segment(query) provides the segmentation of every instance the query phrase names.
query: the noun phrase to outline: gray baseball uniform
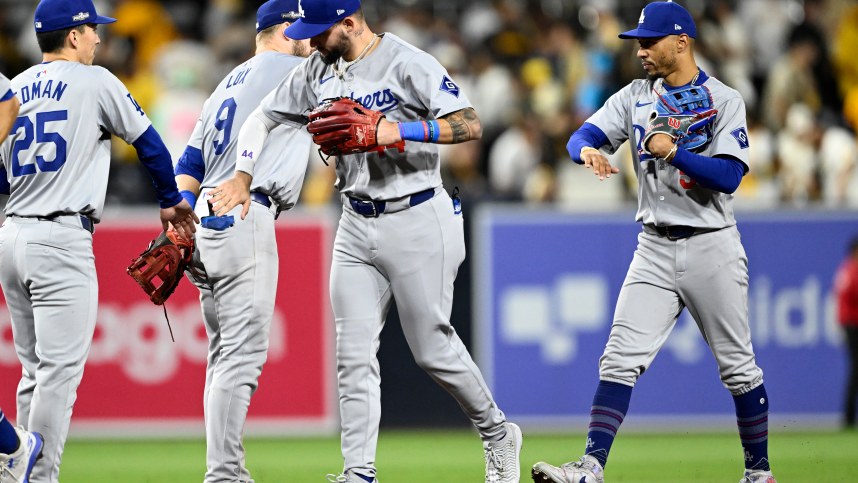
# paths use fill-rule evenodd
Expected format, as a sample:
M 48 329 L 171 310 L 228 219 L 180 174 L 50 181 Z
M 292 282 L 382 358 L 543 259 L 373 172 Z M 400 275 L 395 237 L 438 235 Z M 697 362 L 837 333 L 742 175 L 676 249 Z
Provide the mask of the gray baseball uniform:
M 29 430 L 41 432 L 45 438 L 44 455 L 33 471 L 31 482 L 57 481 L 62 451 L 68 430 L 74 401 L 92 339 L 96 320 L 98 286 L 92 250 L 92 226 L 100 217 L 104 203 L 110 159 L 110 132 L 131 143 L 150 128 L 151 123 L 119 80 L 102 67 L 58 61 L 35 65 L 13 79 L 12 85 L 21 103 L 19 116 L 0 152 L 12 192 L 5 209 L 6 219 L 0 232 L 0 281 L 11 316 L 16 352 L 23 365 L 22 377 L 17 389 L 18 421 Z M 180 199 L 173 184 L 174 196 Z
M 235 226 L 221 231 L 201 227 L 196 233 L 196 251 L 193 263 L 206 277 L 188 276 L 199 289 L 203 315 L 209 340 L 209 346 L 204 400 L 207 441 L 207 463 L 206 482 L 236 481 L 253 482 L 245 465 L 242 433 L 250 401 L 266 358 L 278 278 L 278 257 L 274 229 L 275 213 L 291 208 L 296 203 L 304 177 L 312 141 L 306 130 L 279 125 L 269 138 L 257 161 L 252 188 L 254 202 L 246 219 L 240 220 L 241 206 L 234 209 Z M 225 77 L 206 103 L 188 146 L 199 151 L 205 166 L 196 211 L 200 218 L 209 215 L 206 192 L 232 176 L 235 168 L 236 138 L 241 126 L 260 102 L 304 58 L 273 52 L 264 52 L 241 64 Z
M 391 302 L 395 299 L 405 336 L 417 363 L 457 400 L 485 440 L 497 439 L 504 431 L 505 416 L 498 408 L 480 372 L 449 321 L 455 276 L 465 254 L 462 215 L 455 213 L 453 203 L 441 184 L 438 149 L 435 144 L 406 141 L 404 153 L 394 149 L 344 156 L 336 162 L 337 183 L 344 205 L 335 241 L 330 284 L 337 334 L 338 385 L 342 423 L 342 448 L 345 470 L 357 469 L 366 474 L 374 474 L 380 409 L 380 372 L 376 356 L 380 336 Z M 368 108 L 384 112 L 390 121 L 412 121 L 419 118 L 432 119 L 472 106 L 436 59 L 387 32 L 372 53 L 350 66 L 341 78 L 315 53 L 261 103 L 262 112 L 273 121 L 299 126 L 303 124 L 302 115 L 326 98 L 349 96 Z M 384 206 L 366 200 L 385 201 Z
M 626 139 L 631 139 L 634 168 L 638 179 L 638 203 L 637 220 L 644 225 L 635 254 L 619 296 L 609 341 L 600 362 L 600 379 L 632 385 L 650 364 L 666 340 L 681 311 L 687 307 L 699 326 L 717 361 L 723 383 L 734 394 L 747 392 L 762 383 L 762 371 L 755 363 L 748 322 L 748 275 L 747 260 L 733 214 L 732 195 L 702 188 L 673 165 L 643 153 L 640 146 L 648 118 L 659 93 L 663 93 L 662 78 L 653 83 L 646 80 L 636 80 L 614 95 L 587 121 L 601 129 L 610 143 L 601 148 L 613 153 Z M 714 78 L 703 75 L 701 84 L 708 88 L 718 113 L 710 143 L 697 154 L 706 156 L 728 155 L 748 164 L 746 120 L 744 103 L 739 93 Z M 659 235 L 658 230 L 677 225 L 694 227 L 703 233 L 676 241 Z

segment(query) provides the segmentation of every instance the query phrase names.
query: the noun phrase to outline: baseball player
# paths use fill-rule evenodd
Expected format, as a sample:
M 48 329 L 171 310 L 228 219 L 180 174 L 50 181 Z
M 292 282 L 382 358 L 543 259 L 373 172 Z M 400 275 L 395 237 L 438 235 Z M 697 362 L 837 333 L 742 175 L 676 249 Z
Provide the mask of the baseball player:
M 27 481 L 36 461 L 41 455 L 43 444 L 43 437 L 37 432 L 29 432 L 22 429 L 13 427 L 0 408 L 0 482 L 14 482 Z M 0 145 L 6 139 L 11 128 L 18 116 L 20 104 L 12 89 L 11 84 L 8 78 L 0 74 L 0 131 Z M 0 181 L 0 192 L 8 193 L 9 189 L 7 180 L 4 175 Z
M 289 209 L 296 203 L 307 167 L 312 141 L 307 131 L 280 125 L 269 139 L 258 161 L 251 194 L 252 206 L 246 218 L 236 220 L 238 213 L 219 217 L 211 215 L 207 197 L 209 190 L 231 177 L 234 172 L 238 131 L 263 98 L 310 53 L 309 42 L 292 40 L 283 35 L 283 29 L 300 16 L 298 0 L 269 0 L 257 10 L 256 56 L 236 67 L 225 77 L 207 101 L 186 149 L 176 168 L 176 179 L 182 194 L 196 209 L 202 220 L 202 228 L 196 232 L 196 250 L 193 266 L 202 276 L 188 275 L 199 289 L 203 316 L 209 340 L 204 406 L 207 441 L 207 469 L 204 482 L 252 482 L 245 460 L 242 433 L 250 401 L 267 355 L 278 277 L 278 257 L 273 223 L 279 211 Z
M 255 156 L 278 124 L 300 127 L 306 122 L 304 114 L 327 99 L 343 96 L 358 100 L 363 107 L 387 116 L 375 125 L 378 148 L 365 152 L 339 156 L 336 160 L 337 184 L 344 206 L 336 235 L 330 281 L 337 336 L 338 391 L 342 424 L 341 441 L 345 467 L 340 475 L 329 475 L 329 481 L 362 483 L 376 481 L 376 450 L 380 412 L 380 376 L 377 356 L 379 337 L 392 302 L 395 298 L 406 339 L 417 363 L 457 400 L 481 435 L 486 455 L 486 482 L 518 482 L 521 433 L 516 425 L 508 422 L 494 400 L 480 372 L 449 321 L 456 272 L 465 257 L 462 214 L 441 184 L 437 143 L 460 143 L 481 137 L 480 121 L 466 96 L 434 58 L 390 33 L 374 34 L 366 24 L 359 0 L 302 0 L 303 16 L 285 30 L 289 38 L 308 38 L 317 51 L 293 71 L 245 122 L 239 134 L 235 177 L 216 188 L 212 202 L 219 215 L 242 203 L 248 211 L 251 182 L 256 178 Z
M 573 160 L 588 167 L 603 180 L 619 172 L 598 149 L 611 153 L 629 139 L 639 185 L 637 221 L 643 224 L 635 253 L 619 295 L 610 336 L 600 362 L 600 382 L 594 395 L 584 456 L 580 460 L 557 467 L 539 461 L 531 470 L 535 482 L 601 483 L 610 447 L 627 412 L 633 387 L 666 340 L 681 312 L 687 307 L 697 323 L 718 364 L 721 381 L 733 396 L 746 469 L 742 483 L 774 483 L 767 455 L 768 402 L 761 369 L 755 363 L 748 322 L 748 261 L 734 219 L 731 196 L 748 170 L 748 143 L 744 102 L 738 93 L 696 67 L 693 50 L 696 28 L 689 11 L 670 1 L 650 3 L 643 9 L 637 28 L 620 34 L 620 38 L 638 40 L 638 55 L 648 78 L 634 81 L 614 95 L 570 138 L 567 148 Z M 668 127 L 686 127 L 688 131 L 669 134 Z
M 165 229 L 171 222 L 179 232 L 190 236 L 198 219 L 176 188 L 169 153 L 151 123 L 120 81 L 103 68 L 92 65 L 99 42 L 97 27 L 116 20 L 98 15 L 91 0 L 43 0 L 36 6 L 34 28 L 44 60 L 12 79 L 12 87 L 22 106 L 9 137 L 2 147 L 3 177 L 10 192 L 5 212 L 7 218 L 0 229 L 0 280 L 10 313 L 16 351 L 23 368 L 17 391 L 17 420 L 26 430 L 39 432 L 44 438 L 43 458 L 37 462 L 31 476 L 31 482 L 57 482 L 62 451 L 69 426 L 73 406 L 96 323 L 98 289 L 92 247 L 92 232 L 103 211 L 110 158 L 110 134 L 114 134 L 132 144 L 152 177 L 161 208 L 160 217 Z

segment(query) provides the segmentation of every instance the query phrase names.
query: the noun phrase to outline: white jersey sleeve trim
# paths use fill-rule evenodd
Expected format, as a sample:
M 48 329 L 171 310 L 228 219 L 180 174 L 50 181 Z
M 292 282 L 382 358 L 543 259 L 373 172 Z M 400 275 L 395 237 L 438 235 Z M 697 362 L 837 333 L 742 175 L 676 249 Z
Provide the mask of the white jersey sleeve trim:
M 255 161 L 262 149 L 269 134 L 278 124 L 263 113 L 261 107 L 257 107 L 249 116 L 243 124 L 240 130 L 237 141 L 236 158 L 236 171 L 242 171 L 252 176 L 254 167 Z

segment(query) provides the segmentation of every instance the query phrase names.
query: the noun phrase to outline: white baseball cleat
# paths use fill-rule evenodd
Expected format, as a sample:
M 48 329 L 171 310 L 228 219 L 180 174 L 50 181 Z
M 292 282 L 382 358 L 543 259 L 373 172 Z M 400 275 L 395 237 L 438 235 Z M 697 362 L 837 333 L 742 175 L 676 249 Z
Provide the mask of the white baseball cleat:
M 367 480 L 358 475 L 351 470 L 346 471 L 348 472 L 338 475 L 330 474 L 326 475 L 327 481 L 333 483 L 367 483 Z M 371 483 L 379 483 L 378 479 L 374 478 L 371 481 Z
M 507 433 L 502 440 L 494 442 L 484 442 L 483 446 L 485 454 L 486 474 L 485 483 L 520 483 L 520 452 L 522 444 L 522 436 L 520 428 L 516 424 L 507 422 L 505 425 Z
M 743 477 L 740 481 L 740 483 L 777 483 L 771 471 L 749 470 L 746 469 Z
M 0 483 L 28 483 L 30 474 L 36 462 L 42 456 L 43 438 L 38 432 L 28 432 L 17 426 L 15 429 L 20 442 L 19 447 L 14 453 L 8 455 L 0 453 Z
M 604 483 L 604 472 L 602 467 L 598 461 L 592 456 L 587 455 L 580 457 L 579 461 L 566 463 L 558 467 L 553 466 L 547 463 L 539 462 L 532 467 L 532 477 L 534 482 L 541 483 L 545 482 L 564 483 Z

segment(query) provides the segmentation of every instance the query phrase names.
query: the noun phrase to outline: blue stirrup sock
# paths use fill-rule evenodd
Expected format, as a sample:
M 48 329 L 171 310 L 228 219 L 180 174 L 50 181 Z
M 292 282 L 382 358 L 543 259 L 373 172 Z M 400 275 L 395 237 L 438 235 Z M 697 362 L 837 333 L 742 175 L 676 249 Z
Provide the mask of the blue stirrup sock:
M 769 471 L 770 467 L 767 450 L 768 436 L 768 419 L 769 401 L 763 384 L 747 393 L 733 396 L 736 412 L 739 434 L 744 451 L 745 469 Z
M 624 419 L 628 409 L 633 387 L 618 383 L 606 381 L 600 381 L 596 391 L 591 409 L 588 436 L 585 450 L 585 454 L 594 457 L 605 468 L 610 449 L 620 426 Z
M 17 433 L 2 411 L 0 409 L 0 453 L 7 454 L 13 454 L 19 447 L 19 439 Z

